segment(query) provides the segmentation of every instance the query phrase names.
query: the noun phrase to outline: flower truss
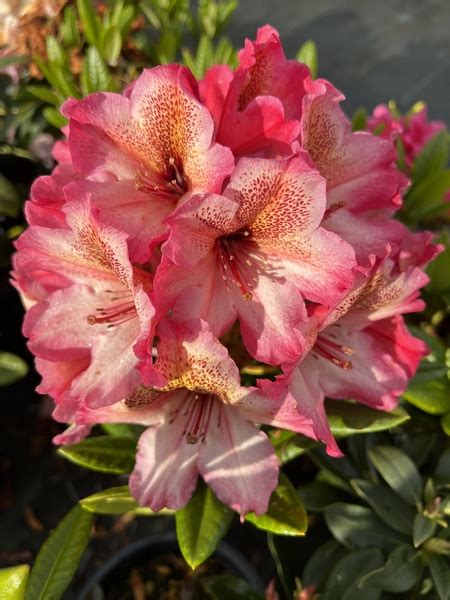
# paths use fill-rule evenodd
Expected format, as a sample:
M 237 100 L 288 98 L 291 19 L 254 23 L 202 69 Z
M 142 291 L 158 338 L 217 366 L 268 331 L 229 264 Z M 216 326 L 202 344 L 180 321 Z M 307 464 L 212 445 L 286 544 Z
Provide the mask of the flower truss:
M 155 510 L 182 508 L 192 495 L 199 475 L 211 486 L 218 498 L 242 514 L 265 512 L 278 479 L 279 463 L 262 425 L 298 432 L 325 443 L 330 456 L 342 454 L 327 423 L 323 398 L 352 399 L 380 410 L 392 410 L 427 349 L 407 331 L 402 314 L 422 309 L 419 290 L 428 281 L 422 269 L 437 252 L 427 233 L 411 233 L 396 218 L 408 180 L 396 167 L 397 154 L 392 139 L 398 125 L 388 122 L 385 136 L 353 131 L 340 106 L 344 96 L 326 80 L 312 78 L 306 65 L 286 59 L 277 32 L 267 25 L 241 50 L 237 70 L 215 65 L 199 83 L 185 66 L 169 65 L 148 69 L 121 94 L 95 93 L 82 100 L 68 100 L 62 109 L 69 122 L 64 138 L 53 150 L 58 163 L 52 175 L 36 180 L 25 212 L 30 226 L 17 242 L 13 279 L 27 309 L 24 330 L 42 378 L 39 391 L 54 397 L 56 419 L 71 425 L 55 442 L 74 443 L 85 437 L 96 422 L 137 423 L 144 426 L 129 487 L 138 502 Z M 240 355 L 277 374 L 276 380 L 258 379 L 253 386 L 242 386 L 238 365 Z M 414 150 L 420 126 L 410 123 L 409 140 Z M 371 127 L 387 117 L 379 109 Z

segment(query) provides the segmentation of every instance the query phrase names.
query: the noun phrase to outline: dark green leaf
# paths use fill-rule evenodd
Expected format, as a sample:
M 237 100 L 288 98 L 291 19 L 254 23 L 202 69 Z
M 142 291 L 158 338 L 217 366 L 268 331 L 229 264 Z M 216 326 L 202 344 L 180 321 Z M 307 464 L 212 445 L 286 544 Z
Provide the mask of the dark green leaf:
M 0 173 L 0 214 L 6 216 L 14 217 L 18 216 L 20 208 L 20 203 L 18 194 L 15 187 L 4 175 Z
M 414 520 L 413 529 L 413 543 L 416 548 L 420 546 L 424 542 L 428 539 L 434 534 L 436 527 L 436 523 L 432 520 L 426 517 L 422 513 L 417 513 Z
M 269 433 L 272 444 L 281 463 L 281 464 L 285 464 L 303 454 L 309 449 L 319 444 L 316 441 L 296 433 L 283 430 L 274 430 Z
M 450 411 L 441 416 L 441 425 L 443 430 L 446 434 L 446 435 L 450 436 Z
M 338 458 L 331 458 L 322 447 L 310 449 L 308 453 L 313 460 L 319 467 L 328 471 L 337 477 L 341 480 L 343 489 L 350 489 L 349 482 L 350 479 L 357 479 L 359 475 L 350 461 L 346 457 Z
M 355 600 L 362 597 L 362 593 L 365 600 L 377 600 L 380 595 L 377 590 L 373 590 L 365 588 L 363 593 L 357 588 L 360 578 L 369 571 L 380 566 L 383 562 L 383 557 L 381 553 L 378 549 L 367 549 L 349 553 L 338 562 L 332 569 L 323 592 L 320 597 L 324 600 Z
M 450 188 L 450 170 L 445 170 L 430 175 L 425 179 L 421 180 L 417 185 L 413 185 L 407 194 L 405 200 L 405 210 L 408 220 L 414 222 L 433 217 L 445 208 L 443 201 L 444 196 Z
M 444 249 L 428 266 L 426 271 L 430 278 L 430 281 L 426 289 L 432 293 L 441 294 L 450 291 L 450 234 L 445 230 L 440 236 L 436 238 L 436 241 L 444 245 Z
M 342 495 L 335 488 L 320 482 L 315 481 L 303 485 L 299 487 L 298 492 L 307 510 L 315 512 L 324 510 L 328 506 L 340 500 Z
M 214 551 L 218 543 L 229 527 L 233 515 L 232 511 L 218 500 L 210 488 L 200 481 L 196 491 L 186 506 L 176 512 L 176 530 L 180 549 L 187 563 L 194 569 L 205 561 Z
M 450 572 L 448 560 L 440 556 L 429 554 L 426 558 L 429 566 L 433 582 L 440 600 L 448 600 L 450 592 Z
M 69 512 L 47 539 L 41 548 L 31 571 L 26 592 L 26 600 L 56 600 L 60 598 L 69 585 L 81 559 L 89 540 L 93 516 L 77 505 Z
M 27 565 L 19 565 L 17 566 L 1 569 L 0 570 L 0 591 L 2 600 L 23 600 L 29 575 L 30 567 Z
M 368 574 L 362 578 L 361 583 L 362 590 L 366 587 L 375 587 L 387 591 L 397 593 L 404 592 L 412 588 L 420 576 L 423 567 L 423 563 L 420 554 L 414 550 L 411 546 L 405 545 L 401 545 L 393 550 L 384 566 Z
M 397 448 L 388 446 L 377 446 L 369 450 L 369 456 L 374 465 L 391 488 L 402 498 L 410 504 L 416 506 L 421 502 L 422 490 L 422 482 L 418 471 L 415 465 L 409 457 L 401 450 Z
M 203 584 L 205 589 L 211 597 L 211 600 L 264 600 L 264 596 L 259 593 L 250 587 L 249 584 L 242 579 L 229 575 L 220 575 L 218 576 L 208 578 Z
M 134 467 L 136 447 L 136 441 L 128 437 L 110 436 L 100 436 L 86 439 L 75 445 L 70 445 L 59 448 L 57 452 L 70 461 L 78 465 L 95 471 L 115 474 L 130 473 Z
M 269 504 L 268 511 L 263 515 L 257 516 L 253 513 L 246 514 L 246 520 L 252 523 L 259 528 L 280 535 L 292 535 L 296 536 L 305 534 L 307 527 L 307 520 L 306 513 L 299 495 L 286 476 L 280 472 L 279 484 L 271 496 Z
M 317 47 L 313 40 L 307 40 L 301 46 L 297 53 L 296 58 L 299 62 L 306 64 L 309 68 L 311 72 L 312 77 L 315 78 L 317 77 L 318 67 L 318 56 Z
M 435 472 L 435 476 L 444 483 L 450 482 L 450 448 L 446 448 L 440 457 Z
M 8 352 L 0 352 L 0 386 L 4 386 L 9 385 L 23 378 L 28 373 L 28 366 L 21 358 Z
M 122 514 L 130 512 L 137 514 L 146 516 L 157 515 L 170 515 L 175 513 L 167 509 L 155 513 L 148 508 L 142 507 L 137 503 L 130 493 L 128 486 L 121 486 L 104 490 L 80 500 L 80 504 L 84 510 L 92 513 L 113 515 L 118 514 Z
M 326 579 L 329 573 L 329 569 L 330 565 L 334 565 L 348 552 L 343 546 L 333 539 L 331 539 L 323 544 L 316 550 L 308 561 L 303 572 L 301 579 L 304 586 L 314 585 L 317 587 L 321 586 L 322 582 Z
M 50 90 L 47 86 L 35 85 L 29 85 L 26 89 L 29 93 L 41 100 L 56 107 L 59 107 L 61 103 L 57 95 Z
M 430 175 L 434 174 L 442 170 L 446 167 L 448 161 L 449 147 L 449 138 L 447 130 L 443 130 L 432 137 L 419 153 L 415 159 L 412 168 L 412 178 L 414 183 L 420 180 L 426 179 Z
M 382 520 L 394 530 L 404 534 L 411 535 L 415 513 L 414 509 L 406 503 L 395 493 L 388 487 L 383 484 L 376 484 L 363 480 L 351 480 L 352 486 L 358 495 L 367 502 L 381 520 Z
M 388 528 L 382 521 L 378 519 L 370 509 L 362 506 L 351 504 L 341 503 L 337 503 L 325 509 L 325 520 L 329 529 L 337 540 L 347 547 L 354 549 L 360 548 L 377 547 L 389 551 L 400 542 L 404 541 L 402 535 L 395 532 Z
M 375 410 L 363 405 L 351 402 L 341 401 L 327 400 L 325 406 L 331 430 L 336 437 L 342 437 L 361 433 L 365 433 L 381 431 L 395 427 L 407 421 L 410 417 L 403 408 L 399 407 L 390 412 L 386 412 Z

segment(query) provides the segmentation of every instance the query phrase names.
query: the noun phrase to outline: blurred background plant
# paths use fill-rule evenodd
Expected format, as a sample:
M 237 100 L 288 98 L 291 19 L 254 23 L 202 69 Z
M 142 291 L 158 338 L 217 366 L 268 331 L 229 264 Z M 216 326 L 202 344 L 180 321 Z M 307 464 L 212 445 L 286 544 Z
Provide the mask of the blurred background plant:
M 270 435 L 286 472 L 272 499 L 268 515 L 259 519 L 249 514 L 246 521 L 267 533 L 279 578 L 267 591 L 267 599 L 373 600 L 395 598 L 419 598 L 441 600 L 449 599 L 450 496 L 450 204 L 449 133 L 440 125 L 407 162 L 405 158 L 407 151 L 402 135 L 396 138 L 400 167 L 411 180 L 399 218 L 414 230 L 433 229 L 444 250 L 427 270 L 431 280 L 425 290 L 426 312 L 409 318 L 409 327 L 430 346 L 430 351 L 393 414 L 379 413 L 351 402 L 327 402 L 327 412 L 333 432 L 340 439 L 346 458 L 330 460 L 317 445 L 299 435 L 273 430 Z M 22 208 L 33 179 L 53 168 L 52 147 L 67 122 L 58 109 L 68 97 L 81 97 L 96 91 L 120 91 L 136 78 L 143 67 L 183 61 L 199 79 L 212 64 L 237 65 L 237 53 L 225 32 L 239 0 L 152 0 L 107 2 L 52 0 L 0 1 L 0 259 L 2 296 L 14 294 L 7 281 L 13 242 L 24 229 Z M 146 509 L 138 509 L 125 486 L 119 486 L 85 497 L 70 511 L 39 554 L 31 574 L 31 597 L 46 598 L 41 589 L 58 599 L 70 582 L 90 537 L 90 529 L 94 515 L 147 515 Z M 174 516 L 182 553 L 193 568 L 206 559 L 226 532 L 233 516 L 205 487 L 200 485 L 190 504 Z M 59 453 L 80 467 L 123 477 L 132 469 L 138 432 L 131 427 L 110 425 L 95 437 Z M 10 351 L 0 353 L 0 387 L 15 383 L 27 374 L 28 366 L 23 359 Z M 417 103 L 403 115 L 393 101 L 387 106 L 388 116 L 407 129 L 417 115 L 425 116 L 423 103 Z M 28 577 L 28 568 L 0 571 L 0 591 L 15 580 L 20 599 Z M 313 76 L 317 76 L 318 60 L 316 45 L 308 39 L 295 56 L 310 66 Z M 370 118 L 363 108 L 353 116 L 353 130 L 367 130 Z M 250 364 L 241 369 L 246 383 L 253 383 L 260 367 Z M 211 598 L 251 598 L 246 587 L 240 596 L 236 585 L 231 596 L 211 591 Z M 55 568 L 54 551 L 66 557 L 66 563 Z M 22 344 L 16 324 L 15 339 L 8 351 Z M 375 135 L 387 134 L 383 126 L 373 129 Z M 310 529 L 303 540 L 306 524 L 306 508 Z

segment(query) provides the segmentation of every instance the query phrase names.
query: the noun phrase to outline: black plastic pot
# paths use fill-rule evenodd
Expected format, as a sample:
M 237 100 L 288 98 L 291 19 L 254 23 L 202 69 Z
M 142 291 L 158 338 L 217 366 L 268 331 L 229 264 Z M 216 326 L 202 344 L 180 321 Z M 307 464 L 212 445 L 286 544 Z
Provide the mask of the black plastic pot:
M 176 534 L 171 532 L 148 537 L 130 544 L 114 555 L 96 572 L 89 579 L 76 596 L 76 600 L 94 600 L 96 596 L 95 590 L 104 581 L 118 577 L 122 572 L 126 573 L 135 566 L 139 566 L 150 559 L 170 553 L 180 555 Z M 241 553 L 225 542 L 221 542 L 218 546 L 212 557 L 219 561 L 230 574 L 240 577 L 256 590 L 264 593 L 264 584 L 259 574 Z

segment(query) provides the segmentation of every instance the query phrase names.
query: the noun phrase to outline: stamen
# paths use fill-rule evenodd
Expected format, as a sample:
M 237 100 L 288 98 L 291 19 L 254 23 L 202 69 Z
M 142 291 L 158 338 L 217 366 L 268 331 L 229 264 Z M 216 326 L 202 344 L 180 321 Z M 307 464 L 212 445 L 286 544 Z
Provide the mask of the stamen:
M 96 309 L 96 314 L 89 314 L 87 317 L 87 322 L 91 325 L 102 324 L 106 324 L 106 327 L 110 329 L 127 321 L 135 317 L 136 315 L 136 308 L 133 300 L 112 305 L 108 307 L 101 307 Z M 131 295 L 128 291 L 127 295 Z
M 189 400 L 186 410 L 183 415 L 188 417 L 183 433 L 186 437 L 187 444 L 196 444 L 198 441 L 205 442 L 206 437 L 213 409 L 214 397 L 212 394 L 191 394 Z
M 331 362 L 343 370 L 351 370 L 353 366 L 352 362 L 342 357 L 342 355 L 347 356 L 351 356 L 355 351 L 354 349 L 343 345 L 340 345 L 332 341 L 322 334 L 318 336 L 312 354 L 317 358 L 320 356 Z
M 227 282 L 226 290 L 231 291 L 230 283 L 236 286 L 240 291 L 244 300 L 250 302 L 253 298 L 252 288 L 258 279 L 255 277 L 244 277 L 243 275 L 247 267 L 255 267 L 248 257 L 242 256 L 242 252 L 231 252 L 231 245 L 238 242 L 233 242 L 223 237 L 220 241 L 219 257 L 222 269 L 222 280 Z

